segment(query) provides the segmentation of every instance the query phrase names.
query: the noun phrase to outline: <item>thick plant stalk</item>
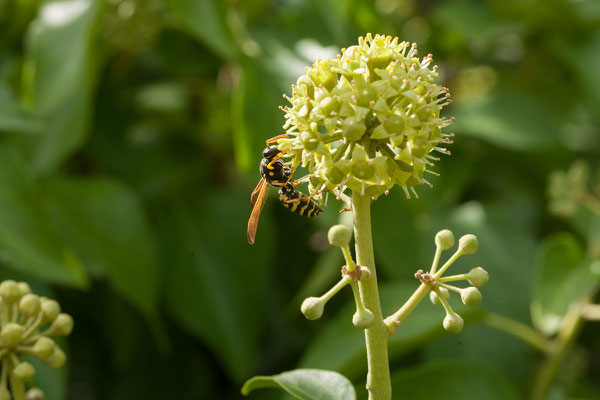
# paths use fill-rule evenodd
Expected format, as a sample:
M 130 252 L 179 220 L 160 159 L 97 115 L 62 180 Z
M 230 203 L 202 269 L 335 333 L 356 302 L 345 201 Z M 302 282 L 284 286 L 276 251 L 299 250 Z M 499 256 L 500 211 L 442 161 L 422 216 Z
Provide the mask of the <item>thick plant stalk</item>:
M 379 298 L 371 231 L 370 200 L 369 196 L 362 196 L 356 190 L 353 194 L 352 206 L 354 215 L 354 232 L 357 263 L 361 266 L 368 268 L 371 274 L 369 279 L 365 281 L 359 281 L 359 290 L 365 307 L 374 314 L 375 320 L 371 327 L 365 330 L 368 366 L 367 385 L 370 400 L 391 400 L 391 385 L 387 345 L 387 329 L 383 319 Z

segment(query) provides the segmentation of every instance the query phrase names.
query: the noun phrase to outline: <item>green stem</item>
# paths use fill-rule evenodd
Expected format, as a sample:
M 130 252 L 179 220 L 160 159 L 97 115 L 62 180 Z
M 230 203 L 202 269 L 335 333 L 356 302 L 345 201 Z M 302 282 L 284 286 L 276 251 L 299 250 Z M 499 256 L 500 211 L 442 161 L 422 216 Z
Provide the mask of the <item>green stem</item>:
M 398 327 L 402 322 L 406 318 L 431 290 L 430 286 L 422 283 L 421 284 L 408 300 L 404 304 L 399 310 L 385 319 L 385 323 L 387 327 L 388 331 L 388 335 L 393 335 Z
M 351 277 L 347 275 L 346 275 L 327 292 L 320 297 L 320 299 L 324 300 L 326 302 L 330 300 L 338 291 L 352 281 Z
M 522 340 L 543 353 L 552 353 L 555 347 L 553 342 L 545 337 L 529 326 L 521 322 L 490 312 L 486 312 L 481 322 L 487 325 L 498 330 L 508 333 Z
M 582 304 L 575 307 L 565 315 L 561 324 L 556 340 L 558 342 L 555 350 L 545 362 L 542 366 L 533 384 L 530 396 L 530 400 L 544 400 L 550 387 L 556 376 L 564 359 L 571 347 L 580 331 L 584 321 L 581 314 L 581 305 L 586 303 L 588 299 L 585 299 Z
M 365 331 L 365 335 L 368 366 L 368 371 L 366 387 L 369 393 L 369 400 L 391 400 L 391 384 L 387 345 L 387 328 L 384 322 L 380 305 L 377 282 L 371 231 L 370 200 L 369 196 L 360 196 L 359 192 L 353 191 L 352 205 L 354 217 L 354 233 L 357 264 L 370 270 L 371 278 L 365 281 L 358 281 L 359 288 L 365 307 L 371 311 L 375 318 L 373 325 Z
M 13 400 L 25 400 L 25 386 L 24 382 L 19 379 L 15 377 L 12 371 L 12 366 L 9 366 L 10 370 L 8 371 L 10 386 L 11 391 Z

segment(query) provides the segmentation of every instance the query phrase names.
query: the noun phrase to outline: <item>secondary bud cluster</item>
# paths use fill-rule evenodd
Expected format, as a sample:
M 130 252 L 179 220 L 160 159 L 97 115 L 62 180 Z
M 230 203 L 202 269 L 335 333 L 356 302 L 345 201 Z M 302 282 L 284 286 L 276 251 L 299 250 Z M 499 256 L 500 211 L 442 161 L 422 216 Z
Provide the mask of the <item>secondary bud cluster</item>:
M 468 306 L 475 306 L 481 303 L 482 297 L 481 292 L 476 288 L 486 284 L 489 278 L 487 271 L 480 267 L 476 267 L 470 270 L 467 274 L 463 274 L 450 276 L 443 276 L 443 273 L 462 255 L 474 254 L 478 249 L 479 244 L 475 235 L 469 234 L 462 236 L 459 240 L 458 249 L 439 270 L 437 269 L 441 252 L 452 248 L 454 244 L 454 234 L 448 229 L 438 232 L 435 237 L 436 252 L 430 272 L 426 274 L 421 273 L 417 275 L 423 282 L 431 287 L 430 298 L 431 302 L 436 305 L 442 305 L 446 311 L 446 315 L 443 321 L 443 328 L 452 333 L 457 333 L 461 331 L 464 323 L 462 317 L 455 312 L 450 305 L 449 300 L 451 291 L 455 292 L 459 294 L 463 303 Z M 474 286 L 463 288 L 452 286 L 445 282 L 465 280 Z M 422 279 L 424 275 L 428 279 Z
M 363 302 L 358 289 L 358 280 L 365 280 L 370 278 L 370 273 L 368 269 L 358 266 L 353 260 L 350 252 L 349 243 L 352 237 L 350 229 L 343 225 L 336 225 L 331 227 L 328 233 L 328 239 L 331 245 L 340 247 L 346 261 L 346 265 L 342 267 L 342 279 L 326 293 L 319 297 L 309 297 L 304 300 L 301 306 L 301 311 L 307 319 L 312 320 L 320 318 L 323 313 L 325 304 L 343 287 L 350 284 L 355 300 L 357 310 L 353 316 L 353 324 L 360 329 L 368 329 L 374 322 L 374 314 L 364 306 Z
M 600 172 L 599 172 L 596 185 L 591 191 L 588 188 L 588 182 L 590 179 L 590 173 L 588 164 L 583 161 L 577 161 L 572 164 L 568 171 L 556 171 L 551 174 L 548 189 L 548 194 L 550 199 L 549 208 L 551 212 L 557 215 L 565 217 L 572 216 L 580 205 L 586 206 L 600 215 Z
M 48 336 L 65 336 L 70 334 L 73 328 L 73 320 L 71 316 L 61 312 L 60 305 L 54 300 L 33 294 L 28 284 L 24 282 L 16 282 L 12 280 L 7 280 L 0 283 L 0 357 L 2 361 L 3 375 L 7 374 L 13 394 L 24 392 L 24 384 L 30 381 L 35 373 L 35 369 L 29 362 L 19 360 L 21 355 L 27 355 L 34 356 L 43 360 L 53 368 L 58 368 L 64 365 L 66 361 L 66 355 L 58 345 Z M 0 382 L 0 399 L 5 398 L 11 399 L 6 380 Z M 32 389 L 27 394 L 26 398 L 44 399 L 39 389 Z
M 292 97 L 286 97 L 290 104 L 284 108 L 286 119 L 284 127 L 290 138 L 279 140 L 279 147 L 292 156 L 293 165 L 308 166 L 310 174 L 309 185 L 311 193 L 338 190 L 342 193 L 348 188 L 360 194 L 376 197 L 398 184 L 410 198 L 409 188 L 416 197 L 414 186 L 429 183 L 423 176 L 425 172 L 436 173 L 426 169 L 439 159 L 428 154 L 433 150 L 449 154 L 439 143 L 451 143 L 451 134 L 444 134 L 441 130 L 453 122 L 440 116 L 441 108 L 450 103 L 448 88 L 432 83 L 437 76 L 436 65 L 429 69 L 433 56 L 428 55 L 422 59 L 417 58 L 417 46 L 388 36 L 367 34 L 358 44 L 342 50 L 336 59 L 319 59 L 292 87 Z

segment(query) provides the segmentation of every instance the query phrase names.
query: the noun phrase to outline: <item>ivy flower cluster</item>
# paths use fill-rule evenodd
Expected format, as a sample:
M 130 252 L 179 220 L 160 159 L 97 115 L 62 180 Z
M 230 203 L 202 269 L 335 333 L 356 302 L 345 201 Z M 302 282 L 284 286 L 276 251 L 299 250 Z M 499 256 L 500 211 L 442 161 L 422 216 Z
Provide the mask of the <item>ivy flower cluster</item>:
M 429 169 L 438 158 L 428 154 L 434 150 L 447 155 L 451 153 L 441 145 L 451 143 L 451 134 L 442 133 L 442 129 L 452 124 L 453 119 L 440 118 L 440 110 L 450 102 L 448 89 L 434 83 L 437 66 L 429 67 L 433 58 L 429 54 L 421 60 L 417 56 L 417 46 L 385 35 L 360 37 L 358 44 L 342 50 L 336 59 L 319 59 L 292 87 L 292 97 L 286 97 L 291 105 L 284 108 L 286 120 L 284 127 L 289 138 L 279 139 L 278 146 L 290 155 L 294 166 L 309 166 L 309 188 L 312 194 L 328 191 L 342 193 L 347 189 L 375 198 L 398 184 L 408 196 L 418 197 L 414 187 L 423 184 L 432 185 L 424 177 L 425 173 L 437 174 Z
M 66 336 L 71 333 L 73 326 L 73 320 L 71 316 L 61 312 L 59 303 L 54 300 L 33 294 L 28 284 L 24 282 L 16 282 L 12 280 L 6 280 L 0 283 L 0 358 L 1 362 L 0 385 L 0 400 L 39 400 L 44 398 L 41 390 L 34 388 L 25 393 L 25 384 L 31 380 L 35 373 L 35 369 L 29 362 L 21 360 L 21 356 L 34 356 L 44 361 L 55 369 L 64 365 L 66 361 L 66 355 L 50 336 Z
M 552 213 L 559 216 L 566 217 L 572 216 L 581 205 L 600 215 L 600 171 L 597 177 L 597 183 L 591 190 L 587 187 L 591 177 L 589 164 L 583 161 L 579 160 L 574 162 L 567 171 L 554 171 L 550 176 L 548 188 L 548 195 L 550 199 L 549 208 Z

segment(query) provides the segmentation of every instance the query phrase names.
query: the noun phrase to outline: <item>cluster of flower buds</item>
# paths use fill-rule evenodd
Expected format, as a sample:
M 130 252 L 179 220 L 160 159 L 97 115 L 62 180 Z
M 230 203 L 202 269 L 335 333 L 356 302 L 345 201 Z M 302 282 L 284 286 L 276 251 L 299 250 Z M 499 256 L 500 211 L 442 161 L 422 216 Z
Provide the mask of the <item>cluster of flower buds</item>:
M 422 176 L 427 172 L 438 175 L 427 168 L 433 165 L 431 161 L 440 159 L 429 154 L 433 149 L 444 154 L 450 153 L 439 144 L 452 142 L 450 138 L 454 134 L 444 134 L 441 130 L 451 124 L 453 119 L 440 118 L 440 109 L 451 102 L 448 89 L 433 83 L 437 67 L 429 68 L 433 58 L 429 54 L 421 60 L 417 56 L 417 46 L 388 36 L 367 34 L 358 44 L 342 50 L 336 59 L 319 59 L 292 87 L 292 97 L 286 97 L 291 106 L 285 106 L 286 120 L 284 127 L 289 137 L 279 140 L 279 147 L 290 155 L 294 166 L 303 165 L 309 168 L 309 188 L 312 194 L 327 191 L 342 193 L 348 188 L 362 195 L 377 197 L 396 185 L 401 186 L 409 198 L 411 191 L 418 198 L 414 186 L 422 184 L 432 185 Z
M 71 333 L 73 326 L 73 320 L 71 316 L 61 312 L 60 305 L 54 300 L 33 294 L 28 284 L 24 282 L 16 282 L 12 280 L 6 280 L 0 283 L 0 353 L 1 367 L 0 390 L 0 400 L 43 400 L 43 394 L 39 389 L 34 388 L 25 393 L 25 384 L 31 380 L 35 373 L 34 367 L 28 362 L 20 359 L 22 355 L 34 356 L 43 360 L 53 368 L 58 368 L 64 365 L 66 361 L 66 355 L 50 336 L 65 336 Z
M 553 214 L 565 217 L 573 215 L 579 206 L 583 204 L 600 215 L 600 172 L 598 177 L 598 181 L 595 188 L 591 191 L 588 188 L 588 182 L 590 179 L 590 173 L 588 164 L 583 161 L 575 161 L 568 171 L 554 171 L 550 176 L 550 180 L 548 188 L 548 194 L 550 199 L 549 208 Z
M 441 268 L 437 270 L 440 256 L 442 251 L 450 249 L 454 246 L 454 234 L 449 230 L 442 230 L 435 235 L 436 251 L 427 282 L 431 286 L 430 299 L 434 305 L 442 305 L 446 311 L 446 315 L 443 321 L 443 328 L 452 333 L 457 333 L 461 331 L 463 327 L 463 318 L 453 310 L 449 303 L 450 292 L 453 291 L 459 294 L 463 303 L 468 306 L 475 306 L 480 304 L 482 299 L 481 293 L 477 288 L 488 282 L 489 278 L 488 274 L 482 267 L 476 267 L 470 270 L 468 273 L 449 276 L 441 276 L 453 262 L 462 255 L 474 254 L 478 248 L 478 241 L 475 235 L 470 234 L 462 236 L 459 240 L 459 245 L 457 250 Z M 458 281 L 461 280 L 467 280 L 472 286 L 461 288 L 450 285 L 446 282 Z
M 475 235 L 469 234 L 462 236 L 459 240 L 459 246 L 455 253 L 438 269 L 441 253 L 453 247 L 455 242 L 453 233 L 446 229 L 437 233 L 435 237 L 436 250 L 431 268 L 428 273 L 420 270 L 414 276 L 422 282 L 422 292 L 424 296 L 429 291 L 430 299 L 434 305 L 443 305 L 446 315 L 443 321 L 443 328 L 450 332 L 457 333 L 461 331 L 464 323 L 462 317 L 453 310 L 449 302 L 450 292 L 455 292 L 459 294 L 463 303 L 468 306 L 475 306 L 481 303 L 482 297 L 481 293 L 477 288 L 487 283 L 489 279 L 488 273 L 482 267 L 475 267 L 467 273 L 449 276 L 443 276 L 444 272 L 462 255 L 474 254 L 478 248 L 478 241 Z M 393 334 L 407 314 L 405 309 L 402 308 L 385 320 L 389 335 Z M 447 283 L 460 280 L 467 280 L 471 286 L 464 288 L 454 286 Z
M 340 247 L 345 259 L 346 264 L 342 269 L 342 277 L 340 281 L 333 286 L 330 290 L 320 297 L 309 297 L 304 300 L 301 306 L 301 311 L 307 319 L 313 320 L 321 317 L 323 313 L 325 304 L 343 287 L 350 284 L 355 299 L 356 307 L 356 311 L 353 317 L 353 323 L 357 328 L 366 329 L 370 327 L 374 320 L 374 316 L 372 312 L 365 307 L 359 292 L 358 283 L 359 280 L 366 280 L 370 278 L 370 271 L 366 268 L 362 268 L 356 264 L 352 258 L 349 245 L 352 235 L 350 230 L 345 225 L 335 225 L 328 231 L 328 237 L 330 244 Z

